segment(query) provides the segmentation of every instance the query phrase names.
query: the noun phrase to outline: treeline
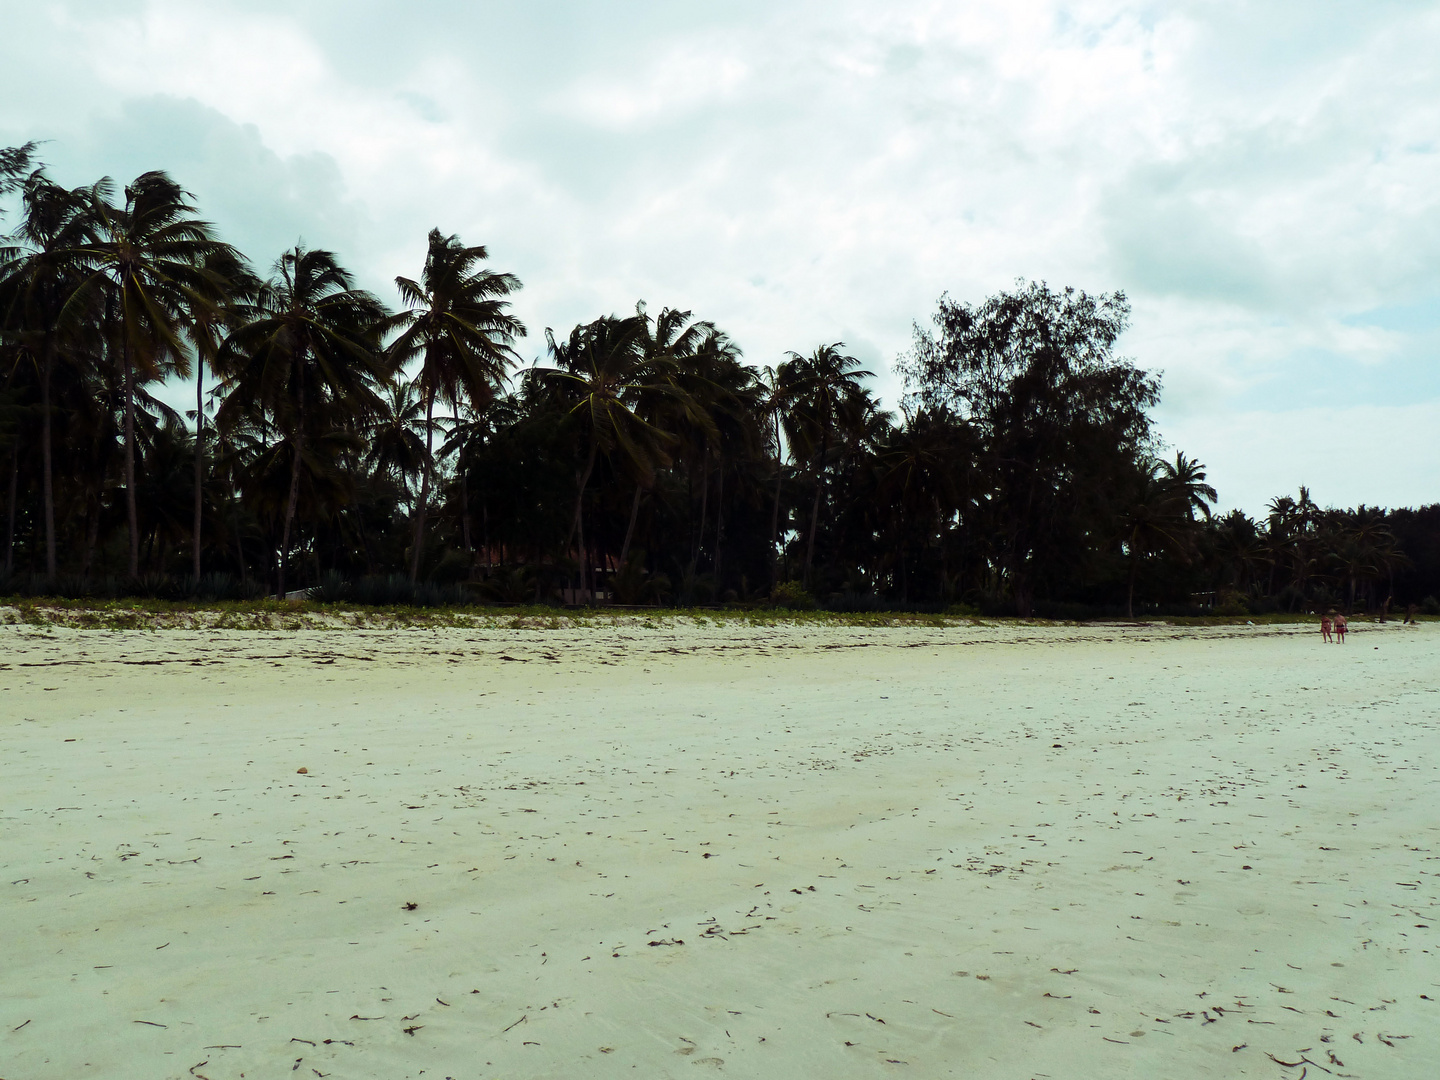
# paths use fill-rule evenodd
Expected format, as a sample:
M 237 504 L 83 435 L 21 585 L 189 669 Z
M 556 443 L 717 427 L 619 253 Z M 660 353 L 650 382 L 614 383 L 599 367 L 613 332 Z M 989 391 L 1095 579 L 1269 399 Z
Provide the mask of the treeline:
M 487 250 L 433 230 L 418 278 L 397 277 L 395 307 L 361 289 L 332 252 L 293 247 L 262 277 L 198 215 L 190 197 L 165 173 L 147 173 L 119 192 L 109 180 L 70 190 L 50 180 L 29 146 L 0 151 L 0 190 L 14 218 L 0 258 L 0 465 L 6 505 L 0 592 L 231 598 L 295 592 L 360 602 L 776 603 L 852 609 L 974 609 L 1030 615 L 1287 611 L 1433 602 L 1440 589 L 1440 510 L 1320 510 L 1307 497 L 1276 499 L 1266 520 L 1213 515 L 1204 467 L 1181 453 L 1162 461 L 1150 419 L 1160 381 L 1113 351 L 1130 313 L 1125 298 L 1023 284 L 972 307 L 946 299 L 897 365 L 907 388 L 898 411 L 883 410 L 866 384 L 870 374 L 836 342 L 756 368 L 715 324 L 671 308 L 602 317 L 560 335 L 545 330 L 545 363 L 523 366 L 516 346 L 527 330 L 509 310 L 520 281 L 488 267 Z M 164 379 L 196 379 L 195 406 L 181 414 L 154 395 Z

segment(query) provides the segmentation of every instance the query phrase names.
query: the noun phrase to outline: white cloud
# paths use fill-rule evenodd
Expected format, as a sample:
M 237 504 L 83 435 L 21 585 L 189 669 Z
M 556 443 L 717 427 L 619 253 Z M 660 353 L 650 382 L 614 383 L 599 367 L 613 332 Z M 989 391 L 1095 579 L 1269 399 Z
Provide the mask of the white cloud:
M 395 273 L 414 273 L 432 224 L 490 246 L 495 262 L 527 281 L 517 312 L 537 331 L 647 301 L 691 307 L 729 329 L 756 363 L 844 337 L 870 356 L 893 357 L 942 291 L 974 301 L 1022 276 L 1132 294 L 1136 321 L 1124 347 L 1142 366 L 1166 370 L 1165 432 L 1188 449 L 1213 455 L 1234 490 L 1291 490 L 1300 463 L 1271 448 L 1262 431 L 1288 429 L 1290 409 L 1351 406 L 1358 394 L 1376 407 L 1440 397 L 1418 372 L 1440 321 L 1440 136 L 1440 13 L 1429 3 L 1022 1 L 957 5 L 921 0 L 725 4 L 540 2 L 508 8 L 437 2 L 396 17 L 383 3 L 135 3 L 38 5 L 8 20 L 15 63 L 0 68 L 0 142 L 50 136 L 74 183 L 130 164 L 140 149 L 168 160 L 260 262 L 306 217 L 382 293 Z M 1432 479 L 1405 466 L 1425 450 L 1410 422 L 1373 452 L 1395 458 L 1396 502 L 1437 498 Z M 1366 311 L 1408 306 L 1411 326 L 1366 319 Z

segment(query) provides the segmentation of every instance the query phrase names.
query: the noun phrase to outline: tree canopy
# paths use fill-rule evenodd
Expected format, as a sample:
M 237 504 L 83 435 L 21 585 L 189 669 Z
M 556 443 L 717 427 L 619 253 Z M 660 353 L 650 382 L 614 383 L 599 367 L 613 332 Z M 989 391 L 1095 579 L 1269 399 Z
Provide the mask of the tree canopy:
M 807 345 L 758 365 L 714 322 L 682 308 L 635 306 L 545 336 L 545 361 L 525 365 L 516 349 L 527 330 L 509 310 L 522 282 L 491 264 L 488 248 L 435 228 L 415 276 L 395 276 L 395 306 L 360 288 L 339 254 L 296 244 L 258 275 L 168 174 L 148 171 L 120 189 L 107 178 L 71 190 L 53 182 L 30 144 L 0 151 L 0 380 L 1 594 L 18 591 L 100 595 L 249 596 L 295 592 L 366 602 L 815 603 L 843 609 L 923 608 L 1052 615 L 1236 612 L 1440 603 L 1440 509 L 1319 508 L 1306 492 L 1276 499 L 1261 518 L 1211 512 L 1218 498 L 1203 464 L 1160 441 L 1151 424 L 1161 379 L 1117 352 L 1131 313 L 1126 297 L 1026 281 L 972 304 L 945 297 L 895 365 L 906 391 L 892 412 L 876 398 L 872 374 L 841 341 Z M 194 410 L 184 415 L 161 401 L 161 384 L 194 376 Z

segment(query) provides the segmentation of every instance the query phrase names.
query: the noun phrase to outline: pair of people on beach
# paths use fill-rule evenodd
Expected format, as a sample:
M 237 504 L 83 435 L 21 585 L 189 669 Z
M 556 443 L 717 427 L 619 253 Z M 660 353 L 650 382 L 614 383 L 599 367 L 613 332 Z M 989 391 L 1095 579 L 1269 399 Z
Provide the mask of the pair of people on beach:
M 1324 642 L 1335 642 L 1343 644 L 1348 627 L 1346 618 L 1343 614 L 1331 613 L 1322 614 L 1321 621 L 1322 638 Z

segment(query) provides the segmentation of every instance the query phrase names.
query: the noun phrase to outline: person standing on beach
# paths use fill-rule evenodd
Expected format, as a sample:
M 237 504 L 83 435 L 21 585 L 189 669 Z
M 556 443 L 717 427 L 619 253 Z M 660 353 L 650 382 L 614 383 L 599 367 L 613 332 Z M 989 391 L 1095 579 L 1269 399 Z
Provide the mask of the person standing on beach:
M 1320 624 L 1323 642 L 1328 643 L 1332 641 L 1332 624 L 1330 615 L 1327 613 L 1322 614 Z
M 1345 635 L 1348 629 L 1346 617 L 1342 614 L 1337 614 L 1334 622 L 1335 635 L 1337 643 L 1343 644 L 1345 640 Z

